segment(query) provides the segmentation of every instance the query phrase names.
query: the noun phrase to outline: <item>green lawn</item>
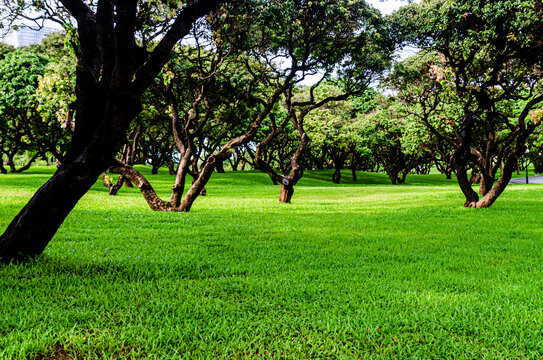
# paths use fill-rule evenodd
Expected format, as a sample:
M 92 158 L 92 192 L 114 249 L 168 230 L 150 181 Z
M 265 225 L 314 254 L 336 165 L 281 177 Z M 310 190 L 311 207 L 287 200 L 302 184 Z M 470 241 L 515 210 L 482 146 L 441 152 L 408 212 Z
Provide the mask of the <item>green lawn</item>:
M 347 171 L 341 185 L 332 185 L 329 172 L 309 172 L 296 188 L 292 205 L 277 203 L 278 191 L 266 176 L 255 172 L 214 174 L 208 188 L 208 196 L 197 199 L 191 213 L 152 213 L 137 190 L 123 188 L 117 197 L 108 196 L 105 188 L 98 183 L 79 203 L 41 257 L 23 265 L 0 266 L 0 359 L 193 359 L 204 358 L 365 359 L 543 359 L 543 186 L 511 185 L 490 209 L 463 209 L 463 197 L 455 181 L 446 181 L 442 175 L 408 176 L 406 185 L 391 186 L 383 174 L 359 174 L 359 183 L 353 183 Z M 0 230 L 4 228 L 41 183 L 52 174 L 53 168 L 34 168 L 22 175 L 0 175 Z M 148 177 L 162 197 L 168 197 L 173 178 L 164 173 Z

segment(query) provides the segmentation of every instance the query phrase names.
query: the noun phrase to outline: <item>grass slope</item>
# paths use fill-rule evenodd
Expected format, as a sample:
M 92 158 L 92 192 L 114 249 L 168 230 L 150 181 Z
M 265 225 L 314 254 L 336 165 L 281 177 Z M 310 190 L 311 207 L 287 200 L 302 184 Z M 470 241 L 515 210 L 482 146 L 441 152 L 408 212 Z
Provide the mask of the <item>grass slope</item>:
M 0 266 L 0 359 L 80 359 L 311 358 L 412 359 L 543 358 L 543 220 L 541 216 L 542 186 L 511 185 L 491 209 L 463 209 L 463 198 L 454 181 L 445 181 L 441 175 L 409 176 L 407 185 L 391 186 L 382 174 L 361 174 L 356 185 L 347 177 L 342 185 L 330 184 L 330 172 L 309 172 L 296 188 L 292 205 L 278 204 L 278 189 L 260 172 L 213 174 L 207 196 L 198 199 L 191 213 L 152 213 L 137 190 L 123 188 L 117 197 L 110 197 L 99 183 L 79 203 L 41 257 L 27 264 Z M 0 175 L 0 230 L 4 228 L 37 188 L 54 170 L 36 167 L 23 175 Z M 173 178 L 164 173 L 149 177 L 161 196 L 167 197 Z

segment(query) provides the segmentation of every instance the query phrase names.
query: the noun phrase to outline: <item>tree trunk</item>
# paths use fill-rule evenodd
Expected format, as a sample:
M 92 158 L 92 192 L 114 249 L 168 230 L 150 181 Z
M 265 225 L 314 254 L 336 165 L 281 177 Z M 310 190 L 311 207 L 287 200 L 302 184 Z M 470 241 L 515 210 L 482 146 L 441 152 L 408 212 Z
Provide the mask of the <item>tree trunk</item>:
M 153 164 L 152 167 L 152 169 L 151 174 L 153 175 L 157 175 L 158 173 L 159 167 Z
M 76 161 L 62 164 L 55 173 L 34 195 L 26 205 L 13 220 L 0 238 L 0 260 L 7 261 L 37 255 L 43 251 L 66 217 L 81 198 L 95 182 L 102 171 L 101 167 L 89 165 L 86 161 L 87 157 L 83 156 Z
M 30 159 L 29 160 L 25 165 L 18 169 L 15 169 L 15 165 L 13 163 L 12 171 L 9 172 L 16 173 L 21 173 L 29 169 L 34 161 L 41 155 L 38 153 L 37 153 Z
M 459 186 L 464 195 L 466 200 L 464 204 L 465 207 L 475 207 L 474 205 L 479 201 L 479 197 L 472 187 L 472 183 L 468 177 L 466 168 L 462 166 L 457 166 L 456 175 Z
M 225 173 L 224 167 L 224 163 L 223 161 L 219 161 L 216 166 L 216 171 L 219 173 Z
M 356 167 L 354 167 L 351 169 L 352 173 L 353 182 L 357 182 L 357 176 Z
M 120 175 L 116 183 L 112 185 L 112 186 L 109 190 L 109 194 L 113 196 L 115 196 L 117 195 L 119 190 L 121 189 L 125 182 L 125 177 L 122 175 Z
M 5 262 L 41 253 L 79 200 L 91 187 L 114 158 L 122 143 L 130 123 L 141 110 L 141 97 L 168 60 L 175 44 L 189 32 L 194 21 L 212 10 L 221 1 L 213 0 L 201 0 L 192 2 L 181 10 L 158 44 L 147 57 L 139 56 L 135 38 L 137 2 L 114 2 L 106 2 L 100 7 L 99 25 L 96 14 L 90 8 L 79 2 L 66 1 L 62 3 L 78 23 L 77 28 L 81 50 L 76 72 L 76 88 L 77 106 L 75 129 L 69 149 L 64 160 L 55 173 L 35 194 L 8 226 L 0 238 L 0 260 Z
M 17 173 L 14 161 L 14 156 L 12 155 L 8 155 L 8 159 L 7 160 L 6 165 L 9 166 L 9 172 L 12 173 Z
M 390 171 L 387 171 L 387 175 L 388 175 L 390 180 L 393 185 L 397 185 L 398 183 L 398 173 Z
M 494 178 L 488 175 L 481 173 L 480 174 L 480 184 L 479 191 L 480 195 L 484 197 L 492 188 L 494 184 L 495 180 Z
M 116 161 L 113 166 L 109 167 L 109 171 L 113 173 L 117 173 L 127 178 L 132 182 L 138 187 L 149 206 L 153 211 L 170 211 L 171 209 L 166 202 L 159 198 L 151 185 L 147 180 L 140 172 L 129 166 L 118 161 Z
M 491 206 L 497 199 L 505 189 L 512 177 L 512 174 L 515 168 L 516 158 L 516 152 L 520 151 L 519 149 L 521 145 L 517 145 L 517 148 L 515 152 L 509 155 L 504 164 L 502 172 L 500 177 L 496 183 L 486 194 L 483 198 L 475 202 L 471 202 L 468 207 L 481 208 L 486 208 Z
M 171 158 L 169 159 L 168 160 L 168 167 L 169 175 L 176 175 L 175 164 Z
M 335 170 L 332 176 L 332 182 L 339 185 L 341 177 L 341 172 L 340 168 L 335 168 Z
M 1 158 L 0 159 L 0 173 L 3 174 L 7 174 L 7 169 L 3 166 L 3 162 Z
M 290 203 L 291 201 L 292 196 L 294 192 L 294 187 L 292 186 L 281 183 L 281 187 L 280 191 L 279 202 L 284 203 Z
M 200 171 L 198 178 L 194 182 L 189 190 L 185 195 L 178 209 L 180 211 L 189 212 L 195 200 L 201 193 L 205 188 L 205 186 L 209 180 L 215 168 L 215 158 L 211 155 L 207 160 L 205 164 Z
M 189 146 L 182 155 L 177 169 L 175 181 L 172 187 L 172 194 L 169 201 L 170 206 L 177 209 L 180 205 L 185 186 L 186 178 L 190 164 L 190 160 L 192 155 L 192 151 Z

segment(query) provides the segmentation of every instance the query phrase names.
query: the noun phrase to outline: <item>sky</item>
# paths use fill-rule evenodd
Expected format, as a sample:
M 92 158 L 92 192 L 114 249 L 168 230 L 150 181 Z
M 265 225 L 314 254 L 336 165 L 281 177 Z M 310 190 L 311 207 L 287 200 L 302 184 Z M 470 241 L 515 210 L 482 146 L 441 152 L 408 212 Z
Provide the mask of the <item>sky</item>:
M 410 1 L 404 0 L 366 0 L 366 2 L 370 4 L 374 7 L 380 10 L 383 14 L 387 15 L 398 9 L 402 6 L 408 5 Z M 416 0 L 412 2 L 418 2 L 421 0 Z

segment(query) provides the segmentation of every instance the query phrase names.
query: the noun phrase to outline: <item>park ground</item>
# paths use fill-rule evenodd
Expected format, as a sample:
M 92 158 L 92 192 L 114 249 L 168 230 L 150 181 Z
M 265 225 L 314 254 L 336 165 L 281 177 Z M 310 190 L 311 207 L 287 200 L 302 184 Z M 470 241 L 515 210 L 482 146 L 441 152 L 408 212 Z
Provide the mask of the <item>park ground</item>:
M 0 266 L 0 359 L 233 359 L 244 358 L 325 359 L 541 359 L 543 355 L 543 185 L 511 185 L 490 209 L 466 209 L 457 183 L 438 174 L 409 176 L 405 185 L 391 186 L 383 174 L 360 173 L 358 183 L 353 182 L 346 171 L 342 184 L 332 185 L 329 172 L 308 172 L 296 189 L 292 204 L 277 203 L 279 191 L 265 175 L 255 172 L 214 174 L 208 187 L 208 196 L 198 198 L 191 213 L 152 213 L 137 190 L 123 188 L 117 197 L 108 196 L 106 189 L 98 182 L 72 212 L 42 256 L 27 263 Z M 36 190 L 53 172 L 53 168 L 37 167 L 22 175 L 0 175 L 0 232 Z M 164 172 L 148 178 L 165 199 L 173 179 Z

